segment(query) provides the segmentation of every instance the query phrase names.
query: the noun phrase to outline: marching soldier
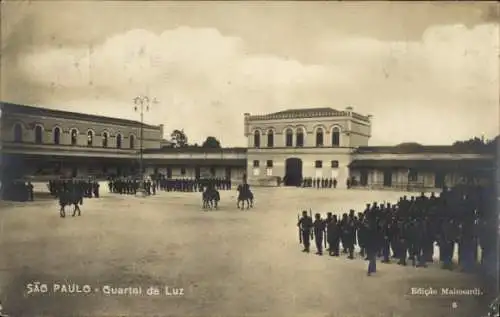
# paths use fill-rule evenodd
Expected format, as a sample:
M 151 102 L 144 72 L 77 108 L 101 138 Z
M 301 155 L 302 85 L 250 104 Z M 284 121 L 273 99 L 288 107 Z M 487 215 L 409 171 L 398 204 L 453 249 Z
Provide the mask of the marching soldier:
M 317 251 L 316 254 L 318 255 L 322 255 L 323 253 L 323 241 L 325 230 L 325 223 L 323 219 L 321 219 L 321 215 L 317 212 L 315 215 L 315 220 L 313 224 L 316 247 Z
M 312 218 L 308 216 L 307 211 L 303 211 L 302 216 L 299 220 L 297 224 L 299 228 L 301 235 L 302 239 L 301 239 L 304 246 L 303 252 L 310 252 L 310 240 L 312 240 L 312 236 L 311 231 L 313 227 L 313 223 Z
M 339 256 L 340 248 L 340 241 L 341 231 L 339 225 L 338 220 L 336 215 L 333 215 L 332 219 L 327 223 L 327 236 L 329 247 L 328 251 L 330 256 Z

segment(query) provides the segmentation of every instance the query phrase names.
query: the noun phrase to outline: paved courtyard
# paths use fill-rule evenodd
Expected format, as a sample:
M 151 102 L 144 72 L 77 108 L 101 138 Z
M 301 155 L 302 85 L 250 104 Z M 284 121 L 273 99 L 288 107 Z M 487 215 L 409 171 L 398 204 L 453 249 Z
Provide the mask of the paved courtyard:
M 378 273 L 372 277 L 366 277 L 366 262 L 360 258 L 353 260 L 302 253 L 298 243 L 297 214 L 301 209 L 311 209 L 324 215 L 328 211 L 341 213 L 353 208 L 360 212 L 367 201 L 395 201 L 402 193 L 286 188 L 255 188 L 256 207 L 245 213 L 235 208 L 235 191 L 221 191 L 221 205 L 218 211 L 202 212 L 200 193 L 160 192 L 157 196 L 142 198 L 104 193 L 102 199 L 85 199 L 81 217 L 60 219 L 55 199 L 26 203 L 1 203 L 0 208 L 0 299 L 6 312 L 13 316 L 61 316 L 287 316 L 325 317 L 330 316 L 390 316 L 419 317 L 462 316 L 473 317 L 480 300 L 471 296 L 442 297 L 409 296 L 411 287 L 474 287 L 478 282 L 464 273 L 443 271 L 435 267 L 420 269 L 389 264 L 378 264 Z M 142 287 L 142 295 L 106 295 L 105 285 L 116 287 Z M 53 284 L 78 284 L 81 291 L 85 285 L 91 286 L 91 293 L 70 293 L 54 292 Z M 29 293 L 28 284 L 36 281 L 50 285 L 47 293 Z M 161 287 L 161 295 L 146 295 L 149 286 Z M 176 297 L 164 293 L 167 285 L 169 293 L 184 291 Z

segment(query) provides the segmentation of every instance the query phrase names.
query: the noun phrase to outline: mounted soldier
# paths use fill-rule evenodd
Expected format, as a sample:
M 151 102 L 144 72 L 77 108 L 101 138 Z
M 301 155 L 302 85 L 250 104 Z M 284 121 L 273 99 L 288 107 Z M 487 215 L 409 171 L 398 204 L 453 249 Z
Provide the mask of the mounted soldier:
M 217 209 L 218 208 L 218 204 L 220 200 L 220 195 L 218 191 L 215 187 L 213 183 L 209 183 L 206 187 L 204 191 L 202 193 L 202 201 L 203 205 L 202 208 L 205 209 L 211 209 L 213 208 Z
M 246 201 L 247 203 L 247 209 L 253 207 L 253 201 L 254 197 L 249 185 L 244 178 L 243 184 L 238 185 L 237 189 L 238 193 L 237 202 L 237 208 L 241 209 L 240 208 L 240 202 L 242 203 L 241 208 L 243 211 L 245 204 Z

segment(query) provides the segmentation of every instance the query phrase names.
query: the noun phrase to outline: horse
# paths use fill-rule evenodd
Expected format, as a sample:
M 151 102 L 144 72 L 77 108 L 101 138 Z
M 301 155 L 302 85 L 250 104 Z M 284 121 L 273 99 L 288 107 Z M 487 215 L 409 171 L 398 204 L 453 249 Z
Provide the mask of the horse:
M 211 187 L 207 187 L 202 193 L 202 201 L 203 205 L 202 206 L 203 209 L 214 209 L 212 208 L 218 209 L 218 203 L 220 200 L 220 195 L 218 191 L 215 188 Z
M 79 207 L 79 205 L 83 205 L 83 196 L 76 193 L 76 191 L 62 191 L 64 192 L 60 192 L 59 197 L 60 213 L 60 217 L 63 218 L 66 216 L 65 211 L 65 207 L 68 206 L 72 205 L 74 206 L 73 215 L 72 213 L 73 218 L 75 216 L 77 211 L 78 211 L 78 216 L 81 216 L 81 211 Z
M 248 184 L 239 184 L 237 190 L 239 192 L 237 200 L 237 208 L 240 209 L 240 202 L 242 203 L 241 208 L 243 210 L 245 206 L 245 202 L 247 202 L 247 209 L 252 208 L 253 208 L 253 203 L 254 197 L 252 192 Z

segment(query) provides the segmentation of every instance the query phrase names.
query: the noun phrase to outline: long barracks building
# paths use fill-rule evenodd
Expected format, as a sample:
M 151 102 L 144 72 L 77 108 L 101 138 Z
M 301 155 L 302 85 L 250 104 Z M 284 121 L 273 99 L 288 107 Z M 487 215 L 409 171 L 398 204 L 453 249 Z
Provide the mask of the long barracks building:
M 164 127 L 144 124 L 142 137 L 144 170 L 146 174 L 161 174 L 171 178 L 186 178 L 207 177 L 230 178 L 239 183 L 246 174 L 250 184 L 274 186 L 279 178 L 284 180 L 286 185 L 296 186 L 301 178 L 336 178 L 340 187 L 345 186 L 348 179 L 359 187 L 421 190 L 450 186 L 469 178 L 485 180 L 494 172 L 494 152 L 476 152 L 458 151 L 450 146 L 423 146 L 416 144 L 404 144 L 392 147 L 369 147 L 368 143 L 371 133 L 371 116 L 364 116 L 355 112 L 349 107 L 342 111 L 329 108 L 294 109 L 265 115 L 244 114 L 244 133 L 248 141 L 247 148 L 206 149 L 199 147 L 178 148 L 164 147 Z M 6 103 L 1 103 L 0 132 L 0 158 L 2 183 L 28 176 L 37 179 L 60 177 L 82 177 L 91 176 L 104 179 L 109 176 L 130 176 L 139 174 L 139 158 L 141 139 L 141 122 Z

